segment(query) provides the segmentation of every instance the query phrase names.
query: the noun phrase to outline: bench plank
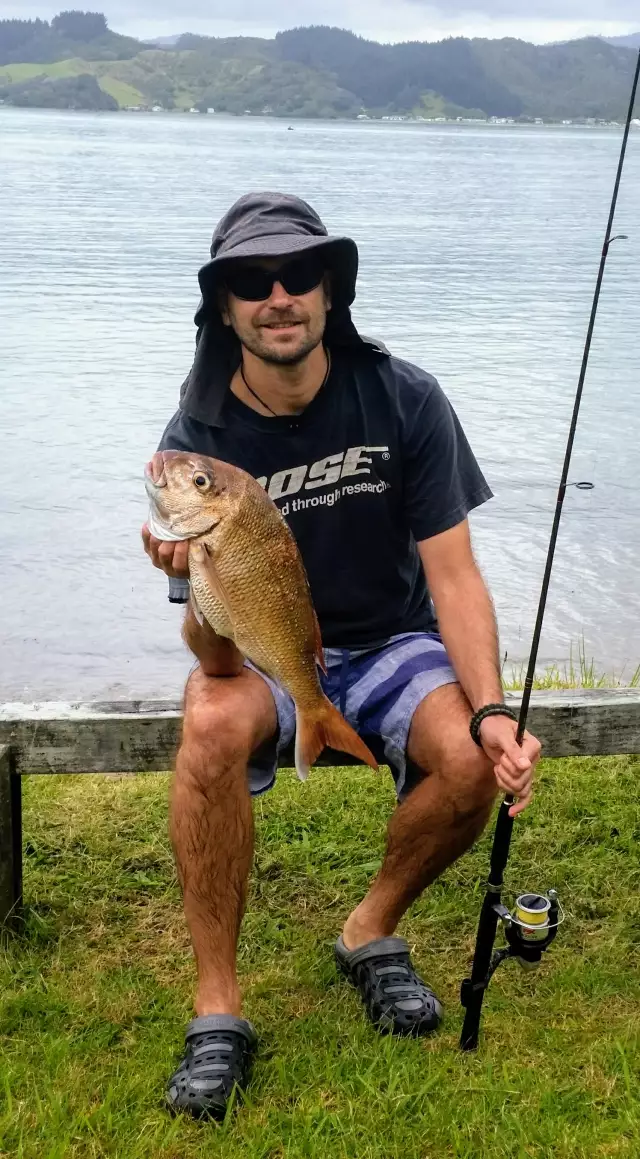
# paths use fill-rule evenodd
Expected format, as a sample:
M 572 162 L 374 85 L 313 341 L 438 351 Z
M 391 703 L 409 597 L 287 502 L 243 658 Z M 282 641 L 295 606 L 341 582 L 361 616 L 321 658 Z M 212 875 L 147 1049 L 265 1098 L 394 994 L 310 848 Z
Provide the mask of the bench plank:
M 72 704 L 55 702 L 35 704 L 11 703 L 0 706 L 0 743 L 11 746 L 17 774 L 38 774 L 163 771 L 172 767 L 180 734 L 181 708 L 180 702 L 131 700 Z M 614 755 L 640 753 L 640 689 L 608 689 L 534 692 L 528 727 L 542 740 L 546 757 Z M 357 764 L 353 759 L 326 751 L 318 764 Z M 280 761 L 281 767 L 292 767 L 292 751 L 286 752 Z M 507 701 L 517 709 L 521 696 L 508 694 Z

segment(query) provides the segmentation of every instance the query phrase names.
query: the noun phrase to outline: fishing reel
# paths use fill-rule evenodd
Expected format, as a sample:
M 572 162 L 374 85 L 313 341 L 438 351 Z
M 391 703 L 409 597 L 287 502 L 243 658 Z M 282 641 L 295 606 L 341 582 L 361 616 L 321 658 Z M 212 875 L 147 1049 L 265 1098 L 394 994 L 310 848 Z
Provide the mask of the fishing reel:
M 461 984 L 461 1003 L 465 1009 L 469 1007 L 474 990 L 485 991 L 499 964 L 510 958 L 515 958 L 524 969 L 532 970 L 538 967 L 544 953 L 555 939 L 559 926 L 565 921 L 565 914 L 555 890 L 550 889 L 547 895 L 530 893 L 521 894 L 516 901 L 514 914 L 499 901 L 490 907 L 496 920 L 502 924 L 508 946 L 493 952 L 486 976 L 475 984 L 468 978 Z
M 495 905 L 494 910 L 503 926 L 509 949 L 496 951 L 494 957 L 501 956 L 491 970 L 491 975 L 501 961 L 513 956 L 525 970 L 533 970 L 539 965 L 544 951 L 549 948 L 556 936 L 559 927 L 565 919 L 565 915 L 555 890 L 550 889 L 547 895 L 528 893 L 517 898 L 515 906 L 515 914 L 511 914 L 507 908 L 500 903 Z

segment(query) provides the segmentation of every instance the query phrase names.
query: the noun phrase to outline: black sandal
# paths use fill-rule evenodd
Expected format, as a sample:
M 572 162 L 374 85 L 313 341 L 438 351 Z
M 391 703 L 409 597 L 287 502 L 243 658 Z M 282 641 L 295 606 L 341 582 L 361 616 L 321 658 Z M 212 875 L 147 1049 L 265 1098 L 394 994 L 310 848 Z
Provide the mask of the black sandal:
M 166 1097 L 172 1111 L 187 1111 L 196 1118 L 210 1117 L 223 1120 L 233 1091 L 237 1088 L 242 1092 L 247 1083 L 257 1043 L 255 1028 L 246 1020 L 230 1015 L 208 1015 L 194 1018 L 187 1027 L 185 1054 L 177 1070 L 168 1082 Z
M 387 937 L 373 941 L 353 951 L 348 951 L 341 936 L 334 947 L 338 967 L 359 992 L 370 1020 L 379 1032 L 402 1036 L 421 1036 L 436 1030 L 442 1019 L 443 1007 L 436 996 L 417 974 L 411 962 L 408 943 L 401 937 Z

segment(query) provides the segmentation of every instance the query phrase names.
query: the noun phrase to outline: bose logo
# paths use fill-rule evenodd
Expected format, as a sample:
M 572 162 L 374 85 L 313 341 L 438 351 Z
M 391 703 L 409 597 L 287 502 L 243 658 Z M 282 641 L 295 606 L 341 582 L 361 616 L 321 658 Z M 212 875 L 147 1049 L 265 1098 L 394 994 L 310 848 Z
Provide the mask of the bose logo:
M 294 495 L 304 488 L 306 491 L 334 484 L 348 476 L 371 474 L 370 467 L 364 464 L 372 464 L 371 454 L 378 453 L 389 459 L 389 447 L 364 447 L 360 446 L 324 458 L 310 465 L 303 465 L 274 473 L 269 482 L 265 476 L 257 480 L 267 491 L 270 497 L 274 500 Z

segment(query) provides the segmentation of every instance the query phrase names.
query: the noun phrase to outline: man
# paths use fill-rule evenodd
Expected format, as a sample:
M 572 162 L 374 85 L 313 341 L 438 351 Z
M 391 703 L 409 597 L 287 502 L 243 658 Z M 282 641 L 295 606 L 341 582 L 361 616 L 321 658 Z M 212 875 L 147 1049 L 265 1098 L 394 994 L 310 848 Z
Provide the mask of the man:
M 400 803 L 388 826 L 386 859 L 367 895 L 346 921 L 335 950 L 338 966 L 358 990 L 371 1021 L 381 1032 L 416 1036 L 436 1029 L 442 1005 L 413 969 L 407 943 L 394 933 L 405 911 L 429 884 L 471 846 L 486 825 L 498 789 L 515 794 L 514 815 L 528 805 L 540 745 L 528 733 L 519 749 L 514 714 L 503 704 L 496 625 L 491 601 L 472 554 L 467 515 L 491 495 L 454 413 L 434 378 L 357 334 L 349 309 L 355 295 L 357 248 L 349 238 L 331 238 L 312 207 L 295 197 L 252 193 L 237 201 L 215 230 L 210 261 L 199 273 L 201 292 L 195 362 L 150 470 L 159 477 L 164 449 L 206 453 L 243 468 L 261 481 L 291 526 L 306 566 L 326 652 L 325 690 L 380 760 L 392 767 Z M 222 1116 L 235 1083 L 244 1088 L 256 1044 L 255 1030 L 242 1016 L 236 969 L 236 949 L 253 852 L 251 796 L 273 786 L 279 752 L 294 736 L 294 706 L 282 687 L 247 664 L 231 642 L 218 638 L 190 602 L 183 635 L 199 662 L 187 684 L 182 744 L 178 753 L 171 811 L 171 834 L 198 971 L 196 1016 L 188 1027 L 185 1055 L 167 1090 L 170 1105 L 197 1115 Z M 170 599 L 188 600 L 187 544 L 160 542 L 143 529 L 146 553 L 170 578 Z

